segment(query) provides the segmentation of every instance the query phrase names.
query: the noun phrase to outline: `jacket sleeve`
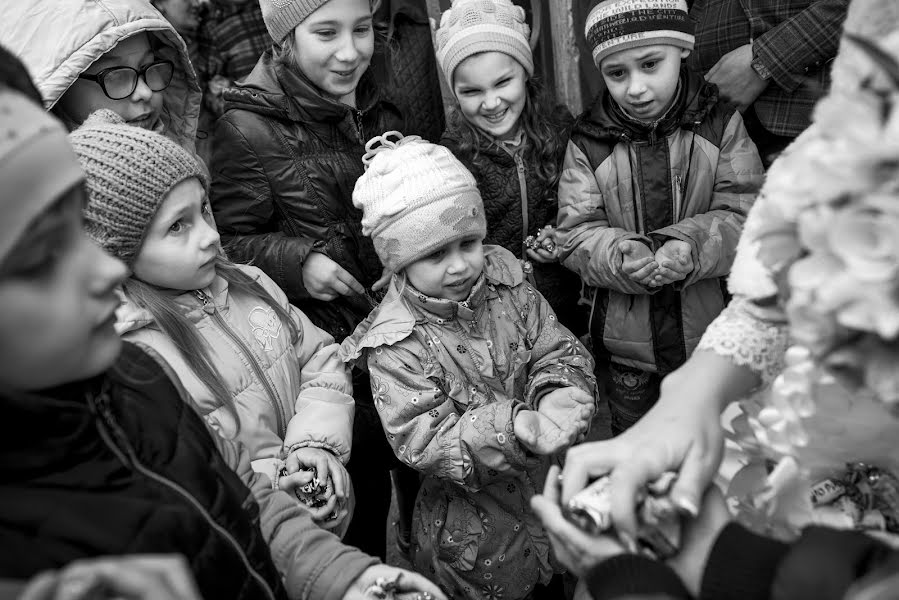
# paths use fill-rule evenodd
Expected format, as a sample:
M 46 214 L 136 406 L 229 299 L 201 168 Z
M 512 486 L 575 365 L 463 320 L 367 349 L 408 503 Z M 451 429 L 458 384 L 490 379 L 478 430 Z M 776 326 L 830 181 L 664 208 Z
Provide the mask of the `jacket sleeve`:
M 899 566 L 899 553 L 865 533 L 814 526 L 806 528 L 799 539 L 790 545 L 754 534 L 733 522 L 724 528 L 714 543 L 704 570 L 699 599 L 723 600 L 842 600 L 851 586 L 866 575 L 889 570 L 894 576 Z
M 764 178 L 764 170 L 756 146 L 748 136 L 740 114 L 734 111 L 723 132 L 721 146 L 714 176 L 714 185 L 708 212 L 694 215 L 675 224 L 649 233 L 660 244 L 668 237 L 690 243 L 695 270 L 681 283 L 685 287 L 703 279 L 727 276 L 731 268 L 746 217 L 754 202 Z
M 527 319 L 528 338 L 532 344 L 526 396 L 526 403 L 531 409 L 536 409 L 540 398 L 545 392 L 564 387 L 576 387 L 595 397 L 596 393 L 596 383 L 594 373 L 594 364 L 590 354 L 573 333 L 561 324 L 546 299 L 529 284 L 521 284 L 515 291 L 527 297 L 519 298 L 531 306 Z
M 818 0 L 811 3 L 802 11 L 756 38 L 752 43 L 754 58 L 763 64 L 771 74 L 771 80 L 785 92 L 792 93 L 800 86 L 807 76 L 807 71 L 812 68 L 818 68 L 836 55 L 843 23 L 850 0 Z
M 295 345 L 296 357 L 301 369 L 299 394 L 296 400 L 295 414 L 288 424 L 284 447 L 290 452 L 303 447 L 324 448 L 334 453 L 344 465 L 349 461 L 352 442 L 352 430 L 355 408 L 349 371 L 338 355 L 339 346 L 330 335 L 317 327 L 297 308 L 290 306 L 290 311 L 300 331 L 300 337 Z
M 415 354 L 399 344 L 368 350 L 368 362 L 376 406 L 390 444 L 399 459 L 413 468 L 427 475 L 450 480 L 474 492 L 497 479 L 524 472 L 527 460 L 524 450 L 513 433 L 513 420 L 518 411 L 525 407 L 521 402 L 505 397 L 497 397 L 496 401 L 460 410 L 439 381 L 426 375 L 426 368 Z
M 588 285 L 606 288 L 628 294 L 648 294 L 648 289 L 624 276 L 621 271 L 622 256 L 617 247 L 619 242 L 632 239 L 651 245 L 651 241 L 639 234 L 622 228 L 610 226 L 606 211 L 605 202 L 588 157 L 575 143 L 570 141 L 564 159 L 558 190 L 559 210 L 557 220 L 557 231 L 561 261 L 564 266 L 579 274 Z
M 311 238 L 287 234 L 279 228 L 278 202 L 254 144 L 226 115 L 217 122 L 212 163 L 212 206 L 217 226 L 225 242 L 230 257 L 237 262 L 252 263 L 264 270 L 292 298 L 307 298 L 308 294 L 303 283 L 302 266 L 314 243 Z
M 348 588 L 366 569 L 380 561 L 352 547 L 344 545 L 337 536 L 317 526 L 306 508 L 282 491 L 273 490 L 268 478 L 252 470 L 246 449 L 242 446 L 225 439 L 210 431 L 225 461 L 249 489 L 260 510 L 260 525 L 263 536 L 268 542 L 274 563 L 283 578 L 289 597 L 293 600 L 342 600 Z

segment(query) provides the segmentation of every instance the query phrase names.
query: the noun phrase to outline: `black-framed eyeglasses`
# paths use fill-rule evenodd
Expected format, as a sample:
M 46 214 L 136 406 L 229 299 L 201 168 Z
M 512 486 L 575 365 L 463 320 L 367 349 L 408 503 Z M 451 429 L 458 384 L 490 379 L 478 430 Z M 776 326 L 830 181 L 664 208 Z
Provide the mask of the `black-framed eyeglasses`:
M 157 60 L 138 69 L 126 66 L 115 66 L 104 69 L 95 74 L 80 74 L 78 78 L 93 81 L 100 85 L 105 95 L 114 100 L 119 100 L 129 97 L 135 90 L 140 77 L 152 91 L 157 92 L 166 89 L 171 83 L 174 72 L 174 63 L 169 60 Z

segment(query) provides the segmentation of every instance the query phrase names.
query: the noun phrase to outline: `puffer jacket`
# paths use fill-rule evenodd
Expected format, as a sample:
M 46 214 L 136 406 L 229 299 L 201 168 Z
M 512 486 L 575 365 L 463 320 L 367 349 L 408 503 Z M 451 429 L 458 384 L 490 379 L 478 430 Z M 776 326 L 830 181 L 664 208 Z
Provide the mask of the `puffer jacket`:
M 730 270 L 746 216 L 762 183 L 764 168 L 736 110 L 718 99 L 717 87 L 688 70 L 682 70 L 676 102 L 664 117 L 648 126 L 628 118 L 606 92 L 577 122 L 569 143 L 559 187 L 558 227 L 563 264 L 578 273 L 586 284 L 594 287 L 591 328 L 595 351 L 625 365 L 664 374 L 681 365 L 697 345 L 704 330 L 726 304 L 724 278 Z M 671 238 L 689 243 L 695 268 L 683 281 L 653 289 L 634 282 L 620 271 L 622 257 L 617 245 L 624 240 L 641 240 L 654 251 Z
M 474 160 L 460 152 L 461 136 L 459 123 L 447 129 L 440 142 L 452 151 L 474 175 L 483 200 L 487 227 L 486 243 L 504 247 L 520 259 L 527 260 L 523 242 L 529 234 L 535 236 L 543 226 L 555 224 L 558 210 L 556 188 L 547 186 L 537 175 L 534 165 L 525 160 L 522 148 L 514 151 L 479 135 L 478 159 Z M 544 264 L 532 261 L 534 284 L 550 304 L 565 326 L 579 335 L 586 331 L 586 317 L 580 318 L 582 312 L 578 306 L 581 285 L 576 274 L 557 263 Z M 557 132 L 562 142 L 561 150 L 555 158 L 560 169 L 564 158 L 564 140 L 568 139 L 569 128 Z
M 576 387 L 595 395 L 592 358 L 575 337 L 558 322 L 550 306 L 526 280 L 519 261 L 503 247 L 486 246 L 484 273 L 464 303 L 425 297 L 395 276 L 382 303 L 341 347 L 341 355 L 350 362 L 364 356 L 371 375 L 374 402 L 396 457 L 425 476 L 416 504 L 414 531 L 414 565 L 420 573 L 433 574 L 452 598 L 526 597 L 537 582 L 546 582 L 553 572 L 548 537 L 527 503 L 540 490 L 550 458 L 528 454 L 513 435 L 513 419 L 520 409 L 536 409 L 541 394 L 556 387 Z
M 226 438 L 234 438 L 247 447 L 255 470 L 274 479 L 277 463 L 285 455 L 301 447 L 323 448 L 333 452 L 345 465 L 350 456 L 354 407 L 349 373 L 338 356 L 338 347 L 329 335 L 316 327 L 297 309 L 289 305 L 282 291 L 256 267 L 240 266 L 243 271 L 256 279 L 293 318 L 299 332 L 298 340 L 291 340 L 290 331 L 266 302 L 258 297 L 229 291 L 228 282 L 219 276 L 208 288 L 182 294 L 172 300 L 213 350 L 216 363 L 239 420 L 239 430 L 232 413 L 192 371 L 175 343 L 157 327 L 150 312 L 126 301 L 117 312 L 117 329 L 127 341 L 139 342 L 157 351 L 175 371 L 206 421 Z
M 248 77 L 224 93 L 226 113 L 217 121 L 212 169 L 212 205 L 216 221 L 232 259 L 255 264 L 268 274 L 315 324 L 342 341 L 377 303 L 365 296 L 346 296 L 327 302 L 311 299 L 303 284 L 302 267 L 310 251 L 322 252 L 336 262 L 367 288 L 383 273 L 371 240 L 361 234 L 361 212 L 352 205 L 352 193 L 357 179 L 363 172 L 362 158 L 367 140 L 386 131 L 401 128 L 401 118 L 394 107 L 381 101 L 370 75 L 364 76 L 357 89 L 358 110 L 324 96 L 308 79 L 277 63 L 268 50 Z
M 27 67 L 43 98 L 45 108 L 51 110 L 75 80 L 97 60 L 123 40 L 141 33 L 149 34 L 157 57 L 172 60 L 176 66 L 172 83 L 163 93 L 163 122 L 165 135 L 189 150 L 194 150 L 202 93 L 185 43 L 166 19 L 145 0 L 30 0 L 22 2 L 5 2 L 0 20 L 0 43 L 13 51 Z
M 246 451 L 209 431 L 163 363 L 135 345 L 127 344 L 115 367 L 95 378 L 39 393 L 22 394 L 4 391 L 0 396 L 4 416 L 0 423 L 0 564 L 0 579 L 23 580 L 82 558 L 145 553 L 179 553 L 186 558 L 204 598 L 257 600 L 286 597 L 296 599 L 341 600 L 353 580 L 378 561 L 340 543 L 336 536 L 315 526 L 308 511 L 283 492 L 273 491 L 267 478 L 252 471 Z

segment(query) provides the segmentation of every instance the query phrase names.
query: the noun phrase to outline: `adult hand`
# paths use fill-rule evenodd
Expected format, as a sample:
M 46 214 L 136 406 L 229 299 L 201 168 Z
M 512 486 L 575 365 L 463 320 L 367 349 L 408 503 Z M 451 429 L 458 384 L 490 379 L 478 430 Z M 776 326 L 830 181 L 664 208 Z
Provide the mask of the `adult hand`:
M 705 76 L 706 80 L 717 85 L 722 96 L 735 103 L 740 111 L 744 112 L 758 97 L 768 85 L 768 81 L 761 78 L 751 66 L 753 55 L 751 44 L 746 44 L 735 49 L 721 57 Z
M 59 571 L 45 572 L 33 578 L 20 596 L 20 600 L 102 600 L 108 598 L 120 600 L 200 600 L 201 598 L 192 574 L 184 558 L 179 555 L 148 555 L 113 556 L 75 561 Z
M 554 466 L 549 469 L 542 495 L 534 495 L 531 499 L 530 504 L 535 513 L 542 522 L 549 538 L 556 556 L 576 577 L 581 578 L 602 561 L 627 551 L 618 539 L 610 535 L 593 536 L 582 531 L 567 520 L 561 512 L 560 503 L 561 498 L 558 482 L 559 468 Z
M 706 491 L 698 517 L 691 519 L 685 523 L 680 549 L 676 555 L 668 560 L 668 564 L 679 576 L 692 596 L 698 596 L 703 574 L 711 550 L 721 531 L 732 518 L 728 510 L 722 492 L 713 484 Z
M 731 372 L 721 362 L 726 359 L 700 357 L 699 367 L 689 371 L 683 367 L 663 380 L 660 399 L 652 409 L 632 427 L 614 439 L 575 446 L 568 451 L 562 477 L 562 503 L 566 502 L 592 480 L 606 474 L 610 475 L 612 520 L 618 532 L 635 540 L 637 530 L 635 512 L 637 492 L 667 471 L 679 471 L 679 476 L 672 488 L 671 499 L 686 514 L 697 515 L 701 496 L 717 470 L 723 450 L 723 430 L 720 423 L 722 401 L 715 378 L 723 379 L 722 387 L 727 388 Z M 706 372 L 705 366 L 719 368 L 720 374 Z M 696 381 L 700 376 L 710 383 L 704 387 L 704 381 Z
M 380 564 L 369 567 L 353 582 L 343 597 L 343 600 L 370 600 L 374 596 L 367 591 L 378 582 L 395 582 L 397 586 L 393 596 L 398 600 L 448 600 L 436 585 L 424 577 L 416 573 L 395 567 Z
M 538 412 L 546 416 L 561 429 L 574 431 L 577 439 L 587 432 L 595 409 L 593 395 L 579 388 L 574 387 L 556 388 L 543 396 L 539 401 Z
M 642 285 L 648 286 L 653 282 L 653 277 L 658 269 L 658 265 L 650 248 L 645 244 L 636 240 L 625 240 L 618 243 L 618 249 L 622 255 L 621 270 L 628 278 Z
M 325 301 L 330 301 L 340 296 L 346 296 L 365 293 L 364 287 L 348 272 L 337 263 L 320 252 L 310 252 L 307 256 L 302 268 L 303 282 L 306 289 L 312 298 Z
M 656 251 L 655 259 L 659 267 L 652 281 L 651 286 L 661 286 L 685 279 L 694 270 L 694 262 L 692 256 L 692 249 L 689 243 L 675 239 L 670 239 Z
M 576 440 L 579 433 L 577 429 L 565 425 L 561 426 L 540 412 L 531 410 L 521 410 L 516 414 L 513 424 L 514 433 L 522 445 L 536 455 L 549 455 L 559 452 L 572 445 Z

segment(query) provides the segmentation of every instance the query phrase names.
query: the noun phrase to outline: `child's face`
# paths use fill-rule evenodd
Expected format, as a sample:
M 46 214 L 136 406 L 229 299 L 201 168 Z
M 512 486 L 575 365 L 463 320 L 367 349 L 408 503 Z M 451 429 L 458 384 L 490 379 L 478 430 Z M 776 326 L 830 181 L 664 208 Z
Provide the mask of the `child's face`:
M 82 229 L 82 210 L 87 197 L 80 184 L 67 194 L 51 209 L 36 219 L 12 252 L 0 267 L 0 362 L 0 381 L 5 386 L 24 391 L 38 390 L 92 377 L 108 369 L 119 354 L 121 342 L 115 331 L 115 313 L 120 301 L 114 290 L 128 274 L 125 265 L 107 254 L 87 238 Z
M 468 296 L 472 287 L 483 270 L 484 255 L 481 237 L 471 236 L 447 244 L 432 254 L 409 265 L 405 269 L 408 280 L 417 290 L 430 297 L 463 302 Z
M 374 35 L 369 0 L 329 0 L 314 12 L 294 30 L 295 42 L 295 59 L 301 71 L 322 91 L 333 98 L 353 104 L 356 87 L 369 65 L 374 49 Z
M 216 276 L 215 261 L 220 249 L 220 240 L 203 187 L 196 178 L 190 178 L 173 187 L 162 203 L 149 227 L 143 244 L 133 266 L 134 276 L 141 281 L 161 288 L 182 291 L 202 289 L 210 285 Z
M 679 77 L 681 60 L 690 53 L 675 46 L 659 44 L 628 49 L 617 52 L 604 58 L 601 64 L 601 74 L 612 97 L 624 111 L 634 118 L 644 122 L 650 122 L 664 115 L 673 100 Z
M 527 78 L 525 70 L 519 62 L 507 54 L 493 51 L 473 55 L 460 62 L 453 74 L 453 90 L 463 116 L 476 128 L 498 140 L 510 140 L 517 134 L 519 119 L 524 109 L 527 94 L 526 85 Z
M 99 82 L 81 78 L 77 79 L 59 101 L 58 106 L 64 116 L 78 124 L 82 123 L 94 111 L 104 108 L 112 110 L 130 124 L 151 130 L 160 131 L 163 125 L 161 119 L 164 91 L 152 91 L 143 77 L 138 77 L 136 86 L 131 94 L 124 98 L 115 100 L 107 96 Z M 128 67 L 137 70 L 156 61 L 146 34 L 141 34 L 122 41 L 85 70 L 85 74 L 96 75 L 106 69 L 117 67 Z M 106 83 L 107 90 L 117 97 L 116 91 L 124 85 L 119 81 L 130 80 L 133 73 L 128 71 L 107 72 Z M 146 78 L 153 78 L 155 88 L 163 84 L 154 76 L 148 74 Z

